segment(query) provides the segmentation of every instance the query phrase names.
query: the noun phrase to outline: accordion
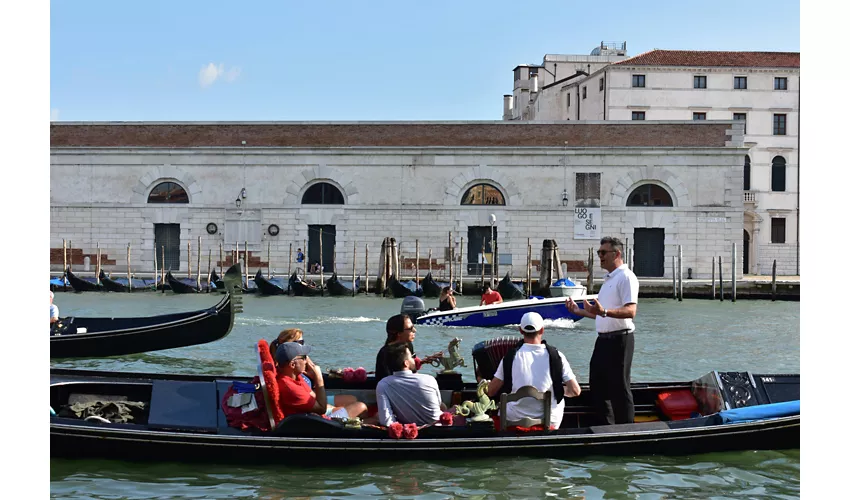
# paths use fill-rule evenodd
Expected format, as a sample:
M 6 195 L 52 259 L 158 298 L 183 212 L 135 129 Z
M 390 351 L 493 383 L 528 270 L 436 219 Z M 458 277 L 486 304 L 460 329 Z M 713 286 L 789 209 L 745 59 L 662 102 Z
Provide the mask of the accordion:
M 502 337 L 491 339 L 477 343 L 474 347 L 472 352 L 474 368 L 476 377 L 491 380 L 493 377 L 501 361 L 504 357 L 509 349 L 519 346 L 523 343 L 523 338 L 514 336 L 516 337 Z

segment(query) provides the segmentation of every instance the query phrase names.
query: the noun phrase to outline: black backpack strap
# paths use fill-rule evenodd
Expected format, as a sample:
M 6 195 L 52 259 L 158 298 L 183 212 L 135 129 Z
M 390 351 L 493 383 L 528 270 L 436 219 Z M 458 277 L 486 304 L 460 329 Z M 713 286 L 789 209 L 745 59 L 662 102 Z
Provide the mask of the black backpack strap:
M 553 346 L 546 344 L 544 340 L 549 357 L 549 362 L 550 374 L 552 381 L 552 390 L 556 403 L 560 403 L 564 398 L 564 390 L 562 376 L 564 367 L 557 349 Z

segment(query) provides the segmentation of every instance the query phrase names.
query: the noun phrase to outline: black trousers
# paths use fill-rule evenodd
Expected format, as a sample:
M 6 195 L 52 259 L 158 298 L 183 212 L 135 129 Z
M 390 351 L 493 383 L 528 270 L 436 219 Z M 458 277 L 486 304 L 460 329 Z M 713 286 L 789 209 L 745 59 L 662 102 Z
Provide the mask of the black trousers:
M 589 381 L 592 399 L 598 413 L 598 422 L 602 425 L 609 424 L 630 423 L 634 422 L 634 404 L 630 384 L 630 374 L 634 348 L 634 333 L 630 332 L 621 334 L 599 334 L 596 341 L 590 364 L 590 370 Z

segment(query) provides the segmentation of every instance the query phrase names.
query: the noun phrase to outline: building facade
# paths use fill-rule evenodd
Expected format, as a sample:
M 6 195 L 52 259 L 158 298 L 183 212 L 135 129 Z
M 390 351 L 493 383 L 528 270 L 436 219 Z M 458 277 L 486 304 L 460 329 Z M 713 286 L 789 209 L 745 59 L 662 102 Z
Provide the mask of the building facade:
M 133 272 L 150 273 L 164 264 L 181 275 L 200 263 L 201 274 L 226 263 L 236 245 L 249 251 L 249 272 L 268 267 L 279 275 L 322 259 L 326 273 L 364 274 L 367 243 L 370 275 L 377 274 L 381 242 L 388 236 L 400 241 L 403 266 L 412 277 L 418 239 L 420 277 L 431 265 L 437 275 L 448 276 L 446 265 L 451 246 L 464 275 L 478 274 L 492 262 L 492 234 L 498 246 L 500 274 L 511 271 L 515 278 L 525 277 L 529 242 L 537 262 L 544 239 L 555 239 L 571 276 L 583 278 L 589 250 L 597 248 L 600 236 L 613 235 L 627 240 L 636 272 L 644 276 L 671 276 L 671 258 L 682 245 L 684 269 L 691 268 L 693 277 L 711 277 L 713 257 L 723 256 L 726 276 L 731 274 L 731 249 L 743 229 L 743 123 L 730 120 L 705 122 L 486 122 L 244 123 L 51 123 L 51 271 L 63 269 L 63 241 L 72 247 L 74 270 L 93 269 L 99 250 L 105 270 L 126 273 L 129 244 Z M 299 247 L 307 254 L 306 263 L 291 264 Z
M 744 253 L 744 271 L 749 274 L 769 274 L 775 259 L 778 274 L 799 275 L 799 112 L 800 88 L 799 53 L 678 51 L 654 50 L 635 57 L 620 60 L 540 86 L 538 92 L 532 92 L 521 110 L 507 110 L 511 96 L 505 96 L 505 120 L 577 120 L 627 120 L 644 121 L 667 120 L 739 120 L 745 123 L 744 145 L 749 149 L 743 160 L 744 224 L 741 243 Z M 533 75 L 526 85 L 534 88 Z

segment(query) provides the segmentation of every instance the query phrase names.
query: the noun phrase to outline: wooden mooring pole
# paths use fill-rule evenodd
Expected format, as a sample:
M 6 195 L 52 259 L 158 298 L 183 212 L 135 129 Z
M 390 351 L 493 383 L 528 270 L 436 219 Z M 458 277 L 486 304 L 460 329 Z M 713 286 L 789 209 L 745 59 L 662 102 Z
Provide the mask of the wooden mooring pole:
M 681 302 L 683 298 L 683 284 L 682 277 L 683 272 L 682 259 L 682 245 L 678 245 L 678 300 Z
M 452 232 L 449 230 L 448 237 L 447 259 L 449 266 L 449 287 L 453 286 L 454 281 L 453 280 L 453 262 L 452 257 L 453 255 Z
M 320 283 L 320 287 L 322 296 L 324 296 L 324 291 L 323 268 L 323 230 L 320 226 L 319 231 L 319 265 Z
M 719 283 L 719 287 L 720 301 L 722 302 L 724 299 L 723 277 L 722 260 L 722 256 L 718 256 L 718 261 Z
M 418 287 L 419 285 L 419 242 L 418 238 L 416 239 L 415 240 L 415 282 Z
M 588 294 L 593 294 L 594 286 L 594 274 L 593 270 L 594 268 L 593 253 L 593 249 L 589 247 L 588 252 L 588 263 L 587 267 L 588 269 L 587 284 Z
M 132 292 L 132 287 L 131 264 L 131 245 L 132 244 L 128 243 L 127 250 L 127 270 L 128 288 L 128 292 Z
M 191 254 L 191 241 L 187 241 L 187 251 L 188 249 L 187 258 L 187 278 L 190 279 L 192 278 Z
M 711 298 L 713 301 L 716 297 L 716 286 L 715 282 L 716 262 L 716 258 L 712 256 L 712 262 L 711 285 Z
M 485 256 L 485 244 L 482 240 L 481 255 L 481 290 L 483 291 L 485 284 L 485 264 L 486 260 L 484 256 Z
M 352 296 L 356 295 L 358 291 L 358 288 L 356 284 L 356 242 L 355 240 L 353 246 L 352 269 Z
M 223 280 L 224 271 L 223 273 L 223 266 L 224 262 L 223 255 L 223 244 L 221 241 L 219 245 L 220 250 L 219 271 L 220 276 Z
M 771 294 L 771 300 L 774 301 L 776 300 L 776 261 L 774 258 L 772 266 Z
M 673 282 L 672 280 L 673 290 L 673 299 L 676 300 L 677 298 L 677 293 L 678 291 L 676 278 L 677 276 L 676 258 L 675 254 L 672 258 L 672 276 Z
M 532 259 L 532 253 L 530 241 L 530 238 L 528 238 L 527 243 L 527 256 L 526 269 L 527 273 L 526 280 L 527 297 L 532 295 L 531 273 Z
M 244 268 L 244 286 L 247 291 L 248 285 L 249 274 L 248 265 L 248 252 L 247 241 L 244 241 L 244 250 L 243 254 Z M 261 254 L 261 249 L 260 252 Z
M 161 264 L 161 274 L 160 285 L 163 293 L 165 293 L 165 248 L 164 244 L 161 248 L 161 257 L 162 255 Z
M 97 252 L 96 271 L 96 282 L 99 286 L 101 283 L 100 279 L 101 263 L 101 250 L 99 247 L 99 243 L 100 242 L 96 243 Z
M 67 284 L 66 286 L 67 279 L 65 278 L 68 267 L 67 254 L 67 246 L 66 241 L 63 237 L 63 274 L 62 272 L 63 280 L 63 291 L 67 291 Z
M 369 261 L 368 258 L 369 254 L 368 249 L 369 248 L 368 244 L 368 242 L 365 247 L 365 291 L 366 295 L 368 295 L 369 289 L 369 274 L 368 265 Z
M 212 252 L 212 248 L 209 248 L 208 253 L 208 266 L 207 285 L 207 289 L 208 293 L 211 293 L 212 289 L 211 275 L 212 271 L 211 258 Z
M 458 292 L 461 296 L 463 292 L 463 268 L 464 270 L 463 260 L 464 252 L 463 254 L 464 243 L 464 239 L 465 238 L 461 237 L 460 244 L 460 252 L 459 271 L 458 288 Z
M 201 236 L 198 236 L 198 245 L 197 252 L 198 250 L 197 263 L 197 273 L 196 286 L 200 292 L 201 286 L 201 255 L 202 251 L 201 240 Z
M 732 302 L 736 302 L 736 297 L 737 281 L 736 276 L 737 266 L 736 245 L 734 242 L 732 245 L 732 291 L 732 296 L 731 298 Z

